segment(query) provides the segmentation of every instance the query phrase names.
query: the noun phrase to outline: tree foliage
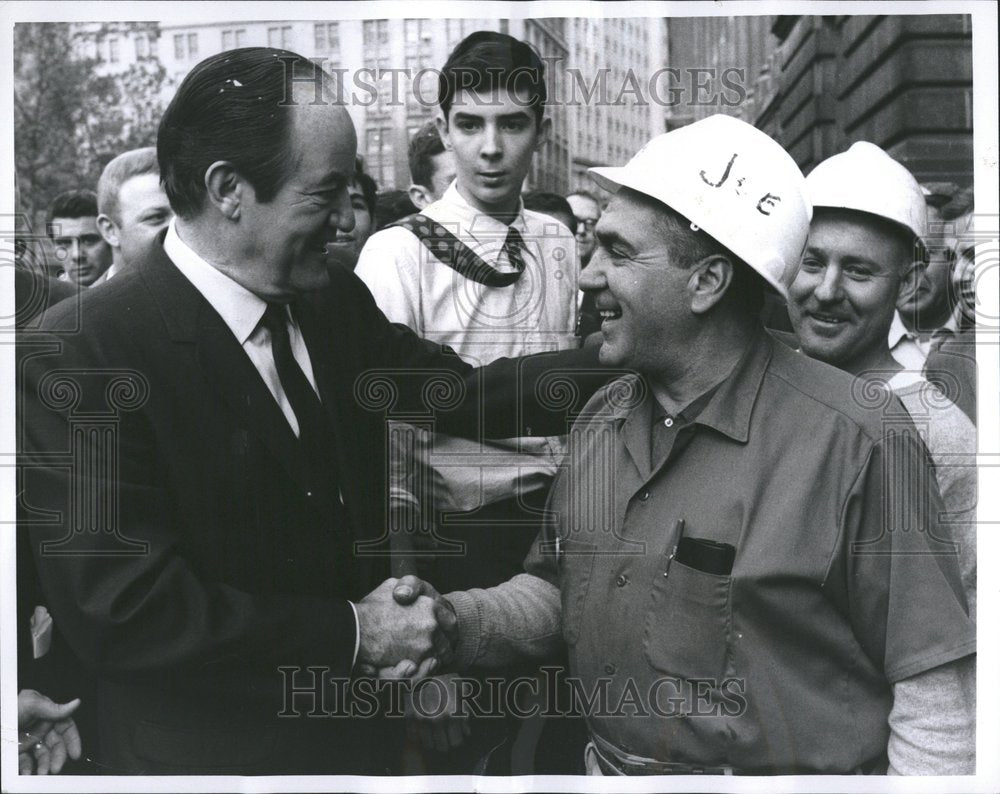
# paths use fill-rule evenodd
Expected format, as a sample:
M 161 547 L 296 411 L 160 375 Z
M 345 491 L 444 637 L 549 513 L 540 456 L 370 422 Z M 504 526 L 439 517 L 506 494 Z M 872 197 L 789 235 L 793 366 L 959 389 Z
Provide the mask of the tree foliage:
M 166 71 L 156 58 L 141 58 L 122 70 L 97 58 L 110 36 L 118 39 L 122 51 L 139 33 L 154 41 L 160 36 L 156 22 L 73 25 L 66 23 L 18 23 L 14 28 L 15 160 L 23 208 L 34 219 L 61 191 L 86 187 L 94 190 L 102 169 L 115 155 L 130 149 L 154 144 L 158 122 L 163 110 L 162 90 Z

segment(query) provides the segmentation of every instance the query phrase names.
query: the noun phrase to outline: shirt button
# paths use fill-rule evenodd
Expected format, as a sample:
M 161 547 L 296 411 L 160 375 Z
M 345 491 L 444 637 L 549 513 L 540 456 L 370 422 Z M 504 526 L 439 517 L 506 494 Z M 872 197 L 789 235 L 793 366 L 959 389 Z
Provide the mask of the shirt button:
M 627 584 L 629 580 L 627 575 L 621 574 L 616 578 L 616 583 L 618 587 L 623 587 Z
M 307 491 L 306 494 L 307 497 L 312 497 L 312 495 L 313 495 L 311 491 Z
M 604 672 L 609 675 L 615 674 L 617 667 L 613 664 L 608 663 L 604 667 Z
M 673 419 L 669 417 L 667 417 L 664 421 L 664 426 L 668 428 L 672 427 L 674 423 Z
M 649 490 L 644 490 L 640 495 L 640 497 L 639 497 L 641 501 L 646 501 L 650 498 L 650 494 Z

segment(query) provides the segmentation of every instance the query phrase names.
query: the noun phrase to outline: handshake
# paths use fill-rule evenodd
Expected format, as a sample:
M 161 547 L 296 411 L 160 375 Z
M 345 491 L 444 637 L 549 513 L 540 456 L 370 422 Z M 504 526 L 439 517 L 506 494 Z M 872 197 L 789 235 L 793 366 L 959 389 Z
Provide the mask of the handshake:
M 451 661 L 458 639 L 458 622 L 453 606 L 430 585 L 417 577 L 409 575 L 399 579 L 389 578 L 356 604 L 360 638 L 357 665 L 360 672 L 385 678 L 425 677 Z

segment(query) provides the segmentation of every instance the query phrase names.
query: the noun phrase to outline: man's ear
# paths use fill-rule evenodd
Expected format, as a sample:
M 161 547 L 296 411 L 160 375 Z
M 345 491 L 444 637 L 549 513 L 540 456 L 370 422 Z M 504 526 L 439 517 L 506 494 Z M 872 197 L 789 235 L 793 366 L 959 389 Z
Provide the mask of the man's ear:
M 896 300 L 896 308 L 898 309 L 908 305 L 914 298 L 915 292 L 926 266 L 923 262 L 917 261 L 906 267 L 901 278 Z
M 118 228 L 108 215 L 102 213 L 97 216 L 96 223 L 99 233 L 106 243 L 114 248 L 118 248 L 120 245 L 118 234 Z
M 694 265 L 687 286 L 691 304 L 691 309 L 694 314 L 702 314 L 706 313 L 719 303 L 732 284 L 733 276 L 733 264 L 727 257 L 721 254 L 712 254 Z
M 409 198 L 413 205 L 419 210 L 423 209 L 433 202 L 431 195 L 431 191 L 426 187 L 422 185 L 414 183 L 409 186 L 408 191 Z
M 226 161 L 217 161 L 208 167 L 205 174 L 205 184 L 208 202 L 219 210 L 227 219 L 235 221 L 240 218 L 242 204 L 251 188 L 230 162 Z
M 449 132 L 449 127 L 447 119 L 442 112 L 439 112 L 435 117 L 435 125 L 445 150 L 452 151 L 452 146 L 448 136 Z

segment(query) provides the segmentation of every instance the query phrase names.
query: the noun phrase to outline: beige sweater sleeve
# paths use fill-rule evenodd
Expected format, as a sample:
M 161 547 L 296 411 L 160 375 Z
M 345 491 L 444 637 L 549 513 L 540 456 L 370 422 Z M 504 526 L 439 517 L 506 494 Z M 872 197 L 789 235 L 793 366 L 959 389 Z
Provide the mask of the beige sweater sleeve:
M 887 749 L 889 761 L 888 774 L 907 775 L 975 775 L 975 747 L 976 725 L 975 690 L 976 656 L 970 655 L 903 680 L 893 686 L 894 703 L 889 716 L 890 735 Z
M 519 660 L 534 659 L 543 660 L 556 654 L 561 646 L 561 602 L 558 588 L 546 580 L 530 574 L 518 574 L 508 581 L 492 588 L 449 593 L 446 597 L 453 605 L 458 616 L 459 640 L 454 665 L 459 671 L 470 667 L 499 668 Z

